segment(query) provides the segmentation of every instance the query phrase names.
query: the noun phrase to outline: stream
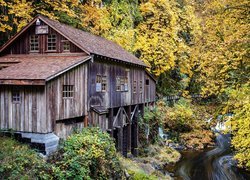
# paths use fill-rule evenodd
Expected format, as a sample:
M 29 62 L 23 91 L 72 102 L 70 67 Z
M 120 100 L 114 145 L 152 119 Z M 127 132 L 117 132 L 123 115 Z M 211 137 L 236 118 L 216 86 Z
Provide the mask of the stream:
M 167 165 L 166 170 L 174 175 L 174 179 L 181 180 L 181 179 L 188 180 L 250 180 L 250 173 L 240 169 L 236 168 L 236 162 L 232 158 L 232 152 L 230 148 L 230 135 L 217 134 L 216 141 L 216 146 L 213 148 L 209 148 L 205 150 L 201 151 L 181 151 L 182 158 L 179 162 L 174 165 Z

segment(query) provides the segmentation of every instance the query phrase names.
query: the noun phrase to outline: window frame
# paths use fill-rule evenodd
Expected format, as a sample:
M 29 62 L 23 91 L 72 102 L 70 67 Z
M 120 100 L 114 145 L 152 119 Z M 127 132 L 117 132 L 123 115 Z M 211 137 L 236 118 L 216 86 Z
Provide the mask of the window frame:
M 62 52 L 70 52 L 70 41 L 68 40 L 62 40 Z M 66 45 L 65 47 L 66 44 L 67 42 L 67 45 L 68 49 L 65 49 Z
M 142 94 L 143 92 L 143 81 L 141 79 L 139 82 L 139 93 Z
M 98 74 L 96 76 L 95 86 L 96 88 L 96 92 L 107 92 L 108 80 L 106 75 L 102 75 Z
M 66 84 L 62 86 L 62 98 L 65 99 L 73 99 L 75 94 L 75 89 L 74 85 L 72 85 Z
M 56 52 L 57 50 L 57 35 L 55 34 L 51 34 L 47 35 L 47 51 L 52 52 Z M 50 36 L 54 36 L 54 41 L 51 41 Z M 49 49 L 49 47 L 53 47 L 56 49 Z M 51 46 L 48 45 L 51 44 Z M 55 45 L 52 45 L 53 44 Z
M 128 77 L 126 76 L 117 76 L 116 79 L 116 91 L 121 92 L 128 92 Z
M 12 90 L 12 103 L 15 104 L 20 104 L 21 102 L 21 95 L 20 90 Z
M 40 48 L 39 43 L 39 35 L 33 35 L 35 34 L 31 35 L 30 34 L 29 41 L 29 52 L 39 52 L 39 46 Z M 36 48 L 38 49 L 35 49 Z
M 100 80 L 102 80 L 101 85 L 101 92 L 106 92 L 107 90 L 107 76 L 105 75 L 101 77 L 103 78 Z
M 137 92 L 137 81 L 135 79 L 133 82 L 133 93 L 136 94 Z

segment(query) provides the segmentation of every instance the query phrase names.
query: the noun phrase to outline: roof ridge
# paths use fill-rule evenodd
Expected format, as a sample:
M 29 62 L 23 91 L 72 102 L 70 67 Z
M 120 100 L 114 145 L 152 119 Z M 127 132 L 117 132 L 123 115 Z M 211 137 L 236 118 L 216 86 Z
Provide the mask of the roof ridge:
M 12 44 L 12 42 L 16 40 L 17 36 L 18 37 L 32 25 L 34 24 L 37 19 L 39 19 L 63 36 L 69 40 L 78 47 L 89 55 L 94 54 L 94 55 L 98 55 L 110 58 L 112 60 L 116 60 L 130 64 L 135 64 L 143 67 L 147 67 L 147 65 L 136 57 L 136 56 L 132 54 L 127 51 L 121 46 L 115 42 L 111 40 L 109 40 L 105 38 L 91 33 L 78 28 L 73 27 L 64 23 L 62 23 L 56 20 L 54 20 L 42 15 L 37 15 L 31 22 L 15 35 L 5 44 L 1 47 L 0 52 L 0 53 L 4 51 L 8 46 Z

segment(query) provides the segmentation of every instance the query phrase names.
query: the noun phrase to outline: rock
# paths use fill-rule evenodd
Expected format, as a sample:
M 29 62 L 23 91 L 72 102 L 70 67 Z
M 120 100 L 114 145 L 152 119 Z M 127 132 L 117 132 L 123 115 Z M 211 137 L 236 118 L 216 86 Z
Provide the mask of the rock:
M 185 146 L 177 144 L 178 143 L 169 143 L 168 146 L 177 150 L 184 150 L 185 148 Z

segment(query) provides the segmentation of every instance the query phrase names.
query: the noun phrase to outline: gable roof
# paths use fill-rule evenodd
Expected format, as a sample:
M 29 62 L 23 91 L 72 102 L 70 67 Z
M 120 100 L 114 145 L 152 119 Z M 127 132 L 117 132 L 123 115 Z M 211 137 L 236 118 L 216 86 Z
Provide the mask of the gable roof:
M 37 19 L 39 19 L 65 37 L 77 46 L 88 54 L 93 54 L 108 57 L 110 58 L 128 63 L 136 64 L 142 66 L 147 67 L 147 65 L 136 57 L 122 48 L 122 47 L 115 43 L 99 36 L 94 35 L 89 33 L 72 27 L 65 24 L 63 24 L 54 20 L 52 20 L 40 15 L 39 15 L 31 21 L 25 28 L 18 33 L 10 40 L 0 49 L 0 53 L 7 47 L 23 32 L 34 23 L 35 23 Z
M 10 65 L 0 71 L 0 84 L 15 84 L 16 80 L 42 80 L 43 84 L 48 81 L 58 76 L 64 72 L 69 70 L 85 62 L 92 58 L 89 56 L 83 56 L 83 54 L 78 54 L 67 56 L 59 54 L 50 55 L 46 55 L 7 55 L 1 58 L 0 59 L 0 64 L 8 62 L 16 62 Z

